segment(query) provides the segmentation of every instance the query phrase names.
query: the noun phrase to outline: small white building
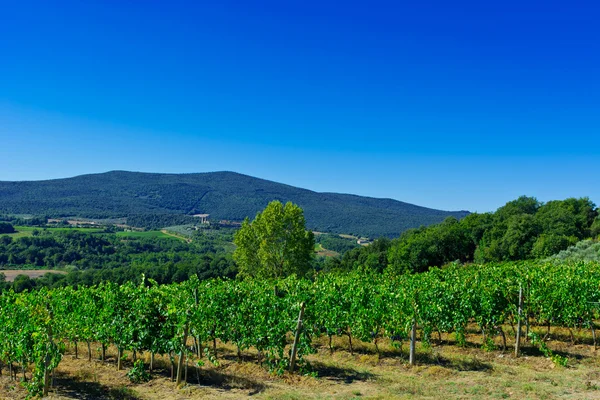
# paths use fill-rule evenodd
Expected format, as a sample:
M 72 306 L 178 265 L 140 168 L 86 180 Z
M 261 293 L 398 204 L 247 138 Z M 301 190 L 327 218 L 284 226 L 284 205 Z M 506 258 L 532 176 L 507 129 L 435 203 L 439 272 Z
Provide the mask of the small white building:
M 196 214 L 192 217 L 200 218 L 200 222 L 203 224 L 204 224 L 208 223 L 208 219 L 210 214 Z

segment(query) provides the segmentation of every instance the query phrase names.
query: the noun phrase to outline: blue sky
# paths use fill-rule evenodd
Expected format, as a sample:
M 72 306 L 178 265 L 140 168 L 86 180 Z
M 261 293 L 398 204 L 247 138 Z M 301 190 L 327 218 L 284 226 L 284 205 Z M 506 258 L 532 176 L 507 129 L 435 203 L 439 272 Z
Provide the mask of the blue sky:
M 544 201 L 584 195 L 600 203 L 600 27 L 600 6 L 595 2 L 545 2 L 259 1 L 145 1 L 57 2 L 0 0 L 0 180 L 50 179 L 117 169 L 154 172 L 196 172 L 230 170 L 320 191 L 331 191 L 392 198 L 434 208 L 489 211 L 525 193 Z

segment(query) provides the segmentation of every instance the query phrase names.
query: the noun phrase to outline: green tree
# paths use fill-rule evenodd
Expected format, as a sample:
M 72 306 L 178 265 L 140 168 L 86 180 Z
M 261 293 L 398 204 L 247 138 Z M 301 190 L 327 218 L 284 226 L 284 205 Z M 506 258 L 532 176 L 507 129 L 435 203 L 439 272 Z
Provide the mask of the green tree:
M 577 243 L 578 239 L 574 236 L 569 236 L 553 234 L 542 234 L 537 239 L 532 248 L 532 255 L 535 257 L 548 257 L 558 253 Z
M 314 251 L 314 236 L 312 232 L 305 229 L 305 220 L 302 208 L 290 202 L 284 205 L 278 201 L 272 201 L 263 211 L 258 213 L 255 219 L 251 223 L 247 217 L 239 231 L 235 234 L 234 242 L 237 247 L 234 253 L 234 258 L 239 268 L 239 275 L 243 277 L 276 278 L 283 277 L 293 274 L 304 275 L 309 268 Z

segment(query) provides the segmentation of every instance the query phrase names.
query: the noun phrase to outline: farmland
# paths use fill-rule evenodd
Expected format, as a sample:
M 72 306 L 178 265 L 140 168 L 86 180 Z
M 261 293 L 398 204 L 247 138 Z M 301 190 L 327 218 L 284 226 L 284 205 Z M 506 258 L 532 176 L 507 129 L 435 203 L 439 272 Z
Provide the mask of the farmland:
M 236 347 L 218 342 L 219 366 L 207 363 L 196 371 L 191 362 L 188 373 L 188 384 L 178 389 L 170 379 L 170 362 L 167 357 L 156 356 L 153 379 L 146 383 L 132 384 L 123 371 L 116 371 L 117 356 L 115 347 L 108 348 L 105 363 L 98 359 L 98 344 L 92 344 L 93 360 L 88 362 L 85 346 L 80 349 L 79 358 L 75 360 L 73 344 L 68 344 L 63 358 L 55 373 L 55 384 L 51 392 L 51 399 L 72 399 L 75 392 L 80 398 L 109 399 L 236 399 L 249 397 L 263 399 L 388 399 L 439 398 L 441 392 L 446 399 L 480 398 L 551 399 L 567 397 L 571 399 L 591 399 L 600 397 L 600 375 L 597 370 L 598 353 L 590 344 L 591 336 L 585 335 L 577 336 L 579 343 L 573 346 L 560 340 L 568 335 L 567 331 L 556 330 L 556 336 L 547 342 L 551 348 L 563 348 L 573 360 L 568 368 L 557 367 L 527 344 L 524 348 L 524 356 L 516 359 L 508 352 L 490 352 L 480 349 L 480 335 L 471 329 L 467 337 L 470 346 L 464 347 L 433 343 L 430 347 L 417 346 L 418 361 L 416 367 L 408 367 L 406 349 L 402 351 L 384 341 L 380 346 L 385 355 L 379 359 L 370 344 L 356 343 L 354 356 L 349 352 L 347 338 L 336 338 L 334 342 L 335 352 L 330 354 L 326 338 L 315 340 L 317 352 L 306 357 L 313 367 L 312 374 L 277 376 L 256 364 L 256 351 L 246 351 L 241 361 L 237 360 Z M 0 379 L 0 398 L 23 399 L 26 393 L 25 389 L 15 384 L 4 373 Z M 128 355 L 123 368 L 131 368 L 131 354 Z M 148 364 L 151 356 L 145 353 L 138 356 Z M 443 340 L 452 340 L 452 336 L 442 335 Z
M 194 392 L 198 383 L 216 373 L 244 371 L 237 380 L 246 391 L 258 391 L 274 398 L 284 395 L 300 399 L 306 394 L 297 385 L 315 378 L 316 398 L 328 390 L 344 399 L 357 393 L 379 397 L 402 397 L 410 394 L 431 395 L 437 390 L 448 391 L 450 397 L 477 395 L 499 398 L 529 396 L 541 398 L 568 393 L 581 398 L 595 394 L 599 381 L 593 367 L 597 362 L 595 332 L 598 314 L 600 263 L 525 263 L 451 268 L 415 275 L 376 278 L 358 274 L 346 276 L 322 275 L 313 282 L 292 277 L 274 282 L 258 281 L 200 281 L 195 279 L 175 285 L 135 284 L 118 285 L 110 284 L 76 290 L 69 288 L 18 294 L 7 292 L 0 297 L 0 334 L 8 340 L 0 344 L 3 364 L 23 372 L 32 393 L 41 393 L 44 383 L 39 377 L 60 366 L 68 343 L 97 343 L 117 350 L 116 370 L 142 371 L 144 360 L 156 366 L 159 380 L 162 370 Z M 412 324 L 417 329 L 415 367 L 406 366 Z M 531 368 L 525 375 L 541 382 L 535 386 L 509 377 L 522 368 Z M 348 390 L 326 384 L 328 378 L 361 383 Z M 291 373 L 290 348 L 297 342 L 297 368 Z M 515 330 L 524 334 L 517 359 L 511 349 L 516 343 Z M 254 385 L 248 375 L 272 374 L 271 378 Z M 302 303 L 302 329 L 296 332 L 296 318 Z M 116 358 L 105 353 L 96 353 L 110 365 Z M 35 348 L 44 348 L 48 363 L 36 353 Z M 424 378 L 433 386 L 419 387 Z M 266 390 L 270 380 L 278 390 Z M 588 381 L 577 384 L 575 379 L 584 377 Z M 193 372 L 184 375 L 184 365 Z M 139 361 L 132 366 L 129 356 Z M 155 354 L 155 360 L 148 361 L 149 354 Z

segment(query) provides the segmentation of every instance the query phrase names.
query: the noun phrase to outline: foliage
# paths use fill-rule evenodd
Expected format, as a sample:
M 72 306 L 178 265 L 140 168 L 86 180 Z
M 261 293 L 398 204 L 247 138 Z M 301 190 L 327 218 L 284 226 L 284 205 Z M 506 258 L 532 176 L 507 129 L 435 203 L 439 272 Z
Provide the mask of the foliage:
M 363 246 L 355 248 L 343 254 L 340 260 L 333 259 L 333 258 L 326 260 L 324 267 L 325 271 L 345 271 L 358 270 L 378 272 L 383 272 L 387 266 L 388 254 L 391 242 L 388 238 L 383 237 L 375 240 L 367 246 Z
M 369 246 L 349 251 L 337 260 L 327 260 L 324 267 L 328 270 L 348 270 L 367 267 L 379 271 L 387 269 L 395 273 L 410 273 L 427 271 L 431 267 L 440 267 L 453 262 L 467 263 L 474 262 L 482 263 L 487 262 L 513 261 L 547 257 L 567 248 L 582 239 L 587 238 L 594 232 L 598 211 L 590 200 L 586 198 L 577 199 L 571 198 L 561 201 L 553 201 L 543 204 L 532 198 L 523 196 L 499 208 L 495 213 L 471 214 L 461 220 L 450 217 L 439 224 L 406 231 L 398 238 L 393 240 L 386 251 L 386 257 L 377 257 Z
M 141 383 L 150 381 L 152 377 L 146 370 L 144 364 L 143 360 L 139 359 L 134 362 L 134 366 L 127 373 L 128 377 L 132 383 Z
M 343 238 L 338 235 L 330 234 L 316 234 L 315 237 L 315 243 L 321 244 L 323 248 L 342 254 L 342 255 L 348 251 L 359 247 L 355 239 L 351 239 Z
M 551 359 L 554 364 L 566 367 L 568 362 L 568 358 L 559 355 L 552 352 L 542 338 L 540 338 L 537 334 L 533 332 L 529 332 L 529 336 L 532 342 L 532 344 L 536 345 L 545 356 Z
M 549 258 L 549 260 L 553 260 L 558 262 L 573 261 L 596 261 L 600 262 L 600 242 L 592 239 L 587 239 L 579 242 L 573 246 L 561 251 L 557 254 Z
M 160 283 L 183 282 L 193 275 L 201 279 L 220 277 L 234 277 L 238 272 L 230 253 L 225 253 L 223 237 L 206 237 L 194 239 L 190 244 L 180 240 L 149 237 L 120 237 L 113 234 L 88 233 L 75 230 L 67 229 L 63 231 L 41 230 L 38 236 L 14 238 L 7 236 L 0 236 L 0 268 L 11 269 L 38 268 L 63 269 L 70 272 L 66 275 L 48 275 L 33 281 L 25 276 L 19 277 L 13 282 L 0 282 L 0 288 L 11 286 L 17 291 L 38 287 L 47 286 L 51 287 L 67 285 L 91 285 L 106 281 L 121 283 L 138 280 L 141 272 Z
M 237 247 L 233 256 L 238 265 L 240 276 L 245 277 L 276 278 L 284 277 L 294 274 L 301 276 L 305 275 L 309 268 L 314 250 L 314 236 L 312 232 L 306 230 L 302 208 L 290 202 L 284 205 L 278 201 L 272 201 L 263 211 L 258 213 L 251 223 L 247 218 L 234 236 L 234 243 Z
M 417 322 L 422 340 L 426 345 L 433 332 L 455 333 L 460 344 L 468 324 L 474 323 L 484 335 L 518 319 L 518 287 L 524 287 L 524 309 L 532 324 L 586 329 L 598 315 L 598 310 L 589 307 L 589 302 L 600 302 L 600 263 L 556 263 L 529 262 L 463 266 L 455 265 L 420 274 L 378 275 L 354 272 L 349 274 L 318 274 L 312 281 L 295 277 L 273 280 L 213 280 L 201 281 L 196 278 L 170 285 L 159 285 L 143 276 L 140 282 L 121 285 L 104 283 L 97 286 L 34 291 L 17 294 L 10 290 L 0 293 L 0 354 L 0 361 L 32 368 L 33 379 L 28 386 L 32 393 L 40 393 L 43 372 L 56 368 L 64 351 L 63 342 L 78 340 L 112 344 L 127 352 L 149 351 L 158 354 L 191 353 L 183 340 L 186 331 L 202 345 L 217 340 L 235 345 L 242 351 L 253 348 L 259 351 L 261 361 L 274 373 L 282 373 L 289 365 L 289 337 L 293 336 L 301 303 L 306 304 L 298 349 L 300 366 L 305 355 L 315 351 L 312 342 L 316 335 L 324 334 L 330 337 L 343 335 L 376 345 L 383 336 L 401 342 L 408 338 L 412 324 Z M 566 362 L 541 344 L 541 350 L 559 364 Z M 143 364 L 137 363 L 129 376 L 142 378 Z M 211 353 L 209 359 L 217 363 L 217 354 Z M 484 346 L 490 342 L 484 338 Z

